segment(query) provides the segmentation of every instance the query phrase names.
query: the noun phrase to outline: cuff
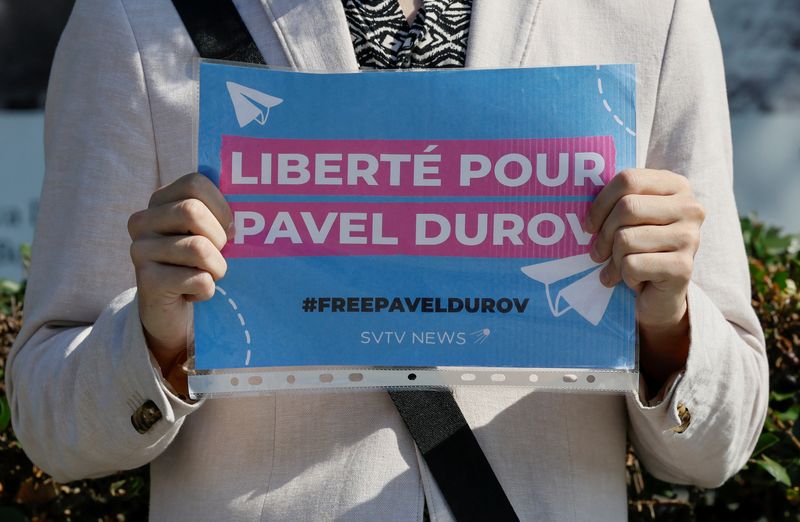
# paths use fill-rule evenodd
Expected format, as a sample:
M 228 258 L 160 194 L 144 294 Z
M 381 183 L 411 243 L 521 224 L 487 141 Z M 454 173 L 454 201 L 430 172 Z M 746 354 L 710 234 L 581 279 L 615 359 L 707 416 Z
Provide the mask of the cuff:
M 203 401 L 201 400 L 185 397 L 177 392 L 167 379 L 164 378 L 162 370 L 157 360 L 150 350 L 148 350 L 151 364 L 153 368 L 153 370 L 174 410 L 177 409 L 182 409 L 186 406 L 194 406 Z M 186 411 L 187 414 L 197 408 L 193 408 Z
M 662 432 L 682 433 L 691 428 L 691 416 L 700 413 L 708 413 L 709 404 L 698 391 L 703 389 L 715 373 L 713 359 L 707 349 L 717 345 L 720 337 L 725 337 L 713 315 L 720 315 L 714 304 L 694 282 L 690 282 L 686 297 L 689 319 L 689 355 L 684 369 L 672 375 L 667 381 L 657 396 L 647 402 L 647 389 L 643 379 L 640 375 L 638 393 L 631 394 L 628 398 L 628 407 L 632 417 L 637 418 Z M 720 326 L 727 327 L 727 323 Z
M 645 378 L 640 373 L 637 401 L 645 407 L 654 407 L 659 405 L 667 399 L 671 398 L 674 394 L 675 389 L 685 373 L 685 369 L 672 374 L 665 382 L 658 393 L 650 399 L 646 400 L 650 395 L 650 391 Z
M 705 487 L 716 487 L 730 474 L 727 470 L 731 456 L 726 454 L 726 434 L 720 432 L 720 411 L 725 410 L 724 402 L 730 399 L 720 392 L 720 383 L 737 377 L 729 375 L 721 359 L 731 347 L 731 328 L 709 297 L 693 281 L 689 286 L 687 297 L 690 328 L 690 345 L 688 358 L 684 371 L 675 375 L 665 386 L 662 399 L 645 404 L 642 400 L 642 391 L 629 393 L 626 398 L 630 424 L 630 436 L 638 454 L 650 472 L 658 478 L 675 483 L 699 485 Z
M 688 310 L 690 343 L 688 357 L 685 368 L 669 377 L 657 395 L 648 401 L 648 390 L 644 378 L 640 376 L 638 392 L 631 393 L 628 398 L 629 414 L 641 422 L 645 422 L 660 432 L 684 433 L 690 427 L 692 414 L 706 405 L 701 403 L 703 397 L 694 392 L 702 387 L 708 373 L 714 371 L 704 347 L 713 344 L 706 341 L 709 335 L 713 335 L 716 329 L 703 326 L 706 321 L 706 308 L 715 306 L 694 283 L 690 282 L 687 294 L 687 306 Z
M 131 426 L 142 435 L 153 433 L 159 436 L 182 422 L 183 417 L 198 409 L 204 401 L 192 403 L 181 400 L 170 388 L 162 376 L 158 365 L 147 346 L 138 310 L 138 302 L 135 289 L 130 289 L 119 296 L 111 307 L 122 305 L 126 310 L 124 333 L 125 338 L 123 344 L 126 348 L 123 356 L 122 367 L 127 370 L 121 373 L 121 389 L 125 395 L 125 400 L 131 412 Z

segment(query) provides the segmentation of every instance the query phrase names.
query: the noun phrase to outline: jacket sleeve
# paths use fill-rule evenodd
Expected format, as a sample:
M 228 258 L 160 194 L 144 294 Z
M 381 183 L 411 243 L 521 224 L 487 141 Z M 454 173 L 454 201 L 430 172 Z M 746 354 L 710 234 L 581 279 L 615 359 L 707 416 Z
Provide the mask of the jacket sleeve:
M 717 487 L 745 464 L 756 443 L 766 415 L 768 395 L 768 370 L 763 333 L 751 305 L 748 267 L 733 193 L 730 127 L 721 50 L 708 0 L 676 0 L 662 64 L 653 125 L 646 163 L 648 168 L 669 170 L 688 176 L 696 197 L 706 209 L 706 220 L 701 229 L 701 241 L 688 294 L 688 308 L 691 340 L 688 360 L 683 372 L 668 385 L 661 402 L 653 406 L 645 405 L 639 395 L 631 394 L 627 398 L 632 440 L 638 455 L 652 474 L 666 481 L 710 487 Z
M 51 74 L 46 110 L 45 135 L 46 172 L 35 238 L 25 306 L 25 323 L 7 361 L 7 387 L 15 432 L 30 459 L 60 482 L 99 476 L 144 465 L 161 453 L 175 436 L 185 416 L 200 405 L 185 403 L 168 391 L 147 350 L 138 313 L 127 223 L 130 213 L 146 207 L 149 196 L 159 183 L 154 136 L 142 63 L 132 31 L 120 0 L 78 0 L 59 44 Z M 163 416 L 143 435 L 135 430 L 130 416 L 147 400 L 153 401 Z

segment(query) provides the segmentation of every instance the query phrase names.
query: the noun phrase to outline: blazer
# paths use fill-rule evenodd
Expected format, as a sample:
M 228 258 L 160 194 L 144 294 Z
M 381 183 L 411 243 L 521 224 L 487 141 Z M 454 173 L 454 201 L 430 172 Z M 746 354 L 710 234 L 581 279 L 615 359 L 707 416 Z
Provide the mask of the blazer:
M 138 313 L 126 223 L 130 214 L 147 206 L 148 197 L 157 188 L 195 170 L 193 119 L 196 111 L 195 48 L 169 0 L 78 0 L 58 46 L 45 109 L 46 174 L 27 294 L 25 323 L 8 361 L 7 382 L 15 431 L 31 460 L 62 482 L 151 464 L 151 518 L 158 521 L 235 520 L 421 520 L 426 497 L 432 521 L 451 521 L 451 514 L 386 392 L 282 394 L 183 402 L 166 387 L 148 354 Z M 508 67 L 616 63 L 638 63 L 637 103 L 638 165 L 687 175 L 707 213 L 688 297 L 691 344 L 686 370 L 672 377 L 658 401 L 644 404 L 641 389 L 624 394 L 581 395 L 498 388 L 457 388 L 454 395 L 519 516 L 524 520 L 622 520 L 626 518 L 625 452 L 627 431 L 648 471 L 665 480 L 714 488 L 742 467 L 753 449 L 766 414 L 768 376 L 763 335 L 750 303 L 749 277 L 732 189 L 731 144 L 721 51 L 707 0 L 474 0 L 466 67 Z M 358 69 L 340 0 L 236 0 L 236 5 L 268 64 L 302 70 L 350 71 Z M 130 416 L 149 400 L 164 416 L 146 430 L 136 430 Z

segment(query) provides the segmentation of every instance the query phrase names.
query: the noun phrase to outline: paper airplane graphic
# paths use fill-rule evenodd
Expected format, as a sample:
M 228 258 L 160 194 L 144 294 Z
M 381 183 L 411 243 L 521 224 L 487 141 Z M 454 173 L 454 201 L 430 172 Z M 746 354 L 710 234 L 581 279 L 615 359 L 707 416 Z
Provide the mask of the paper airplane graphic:
M 232 82 L 225 82 L 234 107 L 238 124 L 243 127 L 253 121 L 257 121 L 260 125 L 264 125 L 267 120 L 270 108 L 282 103 L 283 99 L 275 97 L 251 88 Z
M 522 267 L 522 272 L 529 277 L 545 285 L 545 291 L 550 309 L 554 316 L 558 317 L 570 310 L 574 310 L 593 325 L 597 326 L 601 320 L 607 308 L 614 289 L 605 287 L 600 281 L 599 272 L 609 262 L 595 263 L 588 254 L 584 254 Z M 558 291 L 553 298 L 549 285 L 584 272 L 588 273 Z

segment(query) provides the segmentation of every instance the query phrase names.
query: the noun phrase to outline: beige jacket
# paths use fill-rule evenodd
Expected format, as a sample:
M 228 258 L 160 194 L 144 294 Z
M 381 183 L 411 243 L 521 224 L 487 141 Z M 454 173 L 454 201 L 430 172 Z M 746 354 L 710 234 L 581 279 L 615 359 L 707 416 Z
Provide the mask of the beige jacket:
M 238 520 L 420 520 L 425 496 L 434 521 L 452 518 L 391 401 L 384 392 L 297 394 L 210 400 L 190 406 L 169 393 L 152 365 L 138 318 L 126 222 L 130 213 L 145 207 L 152 190 L 194 170 L 192 118 L 196 107 L 193 62 L 196 52 L 169 0 L 78 0 L 57 52 L 47 100 L 46 135 L 46 175 L 26 303 L 26 322 L 8 362 L 7 381 L 15 430 L 30 458 L 61 482 L 152 464 L 151 519 L 157 521 Z M 707 0 L 474 0 L 467 61 L 468 67 L 503 67 L 632 62 L 638 64 L 638 165 L 686 174 L 708 214 L 688 298 L 692 340 L 688 364 L 658 405 L 644 406 L 635 392 L 627 396 L 532 393 L 517 389 L 458 389 L 454 395 L 522 520 L 624 520 L 627 514 L 624 469 L 626 425 L 648 470 L 665 480 L 715 487 L 743 465 L 754 446 L 766 412 L 767 373 L 762 332 L 750 305 L 748 273 L 732 190 L 731 146 L 721 53 Z M 239 10 L 269 64 L 314 70 L 354 70 L 357 66 L 340 0 L 236 0 Z M 143 435 L 132 427 L 131 413 L 149 398 L 165 416 Z M 692 415 L 686 430 L 677 433 L 679 403 Z

